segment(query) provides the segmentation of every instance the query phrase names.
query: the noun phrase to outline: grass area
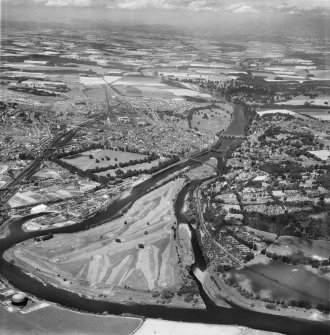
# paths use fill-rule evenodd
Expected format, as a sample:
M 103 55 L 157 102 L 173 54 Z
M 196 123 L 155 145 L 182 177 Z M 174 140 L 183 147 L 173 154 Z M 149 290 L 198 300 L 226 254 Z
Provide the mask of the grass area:
M 226 106 L 224 111 L 219 108 L 214 108 L 197 111 L 192 115 L 191 126 L 199 131 L 203 133 L 216 135 L 215 134 L 227 128 L 230 123 L 231 119 L 232 110 L 231 106 Z
M 306 238 L 295 237 L 291 236 L 282 236 L 268 247 L 267 251 L 275 253 L 281 255 L 291 256 L 295 259 L 300 260 L 307 258 L 322 259 L 327 259 L 330 254 L 330 241 L 320 240 L 314 240 Z
M 139 160 L 148 156 L 136 153 L 134 153 L 121 151 L 117 151 L 108 149 L 104 150 L 100 149 L 94 149 L 96 150 L 91 150 L 75 155 L 64 158 L 62 160 L 67 163 L 77 167 L 83 170 L 92 169 L 99 167 L 101 168 L 121 163 L 126 163 L 132 160 Z M 100 161 L 97 164 L 97 158 Z M 92 159 L 88 156 L 92 155 Z
M 294 266 L 277 261 L 271 260 L 262 255 L 258 255 L 254 260 L 248 263 L 248 266 L 235 270 L 230 271 L 229 275 L 243 288 L 257 296 L 258 295 L 263 298 L 268 298 L 284 300 L 288 302 L 291 300 L 300 301 L 307 301 L 315 307 L 316 304 L 329 304 L 328 299 L 330 280 L 330 270 L 316 270 L 309 266 L 298 265 Z
M 330 107 L 329 105 L 329 109 L 311 108 L 300 108 L 296 111 L 302 114 L 308 115 L 317 119 L 324 120 L 330 120 Z
M 10 313 L 0 307 L 1 330 L 3 334 L 32 334 L 36 335 L 53 334 L 73 334 L 88 335 L 90 334 L 101 335 L 105 334 L 110 335 L 130 335 L 134 330 L 138 328 L 142 321 L 137 318 L 128 318 L 117 316 L 101 316 L 84 313 L 75 312 L 54 306 L 50 306 L 26 314 L 18 313 Z

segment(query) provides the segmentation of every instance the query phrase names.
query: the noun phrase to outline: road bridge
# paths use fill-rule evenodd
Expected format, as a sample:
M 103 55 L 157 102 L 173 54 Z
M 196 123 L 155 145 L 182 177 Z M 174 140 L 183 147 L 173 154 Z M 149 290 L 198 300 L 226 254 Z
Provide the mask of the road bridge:
M 209 166 L 213 168 L 215 171 L 216 172 L 218 173 L 217 167 L 211 164 L 206 161 L 204 162 L 195 158 L 189 158 L 189 161 L 195 162 L 200 164 L 202 165 L 204 164 Z
M 233 135 L 221 134 L 218 136 L 222 139 L 246 139 L 247 137 L 248 136 L 240 135 Z
M 220 153 L 221 154 L 225 154 L 226 152 L 226 150 L 223 150 L 212 148 L 211 147 L 210 152 Z

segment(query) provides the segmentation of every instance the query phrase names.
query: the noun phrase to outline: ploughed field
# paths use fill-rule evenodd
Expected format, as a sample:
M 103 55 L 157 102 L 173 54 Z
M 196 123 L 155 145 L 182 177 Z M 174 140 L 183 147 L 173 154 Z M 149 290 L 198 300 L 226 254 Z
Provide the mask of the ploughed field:
M 35 274 L 58 285 L 77 291 L 102 297 L 118 297 L 123 300 L 127 299 L 127 295 L 141 298 L 145 294 L 152 300 L 151 295 L 153 291 L 160 292 L 165 289 L 177 289 L 182 286 L 183 278 L 179 263 L 174 237 L 175 216 L 173 206 L 173 201 L 184 183 L 184 179 L 177 179 L 166 184 L 137 200 L 124 216 L 94 228 L 77 233 L 56 235 L 50 240 L 38 242 L 30 240 L 13 248 L 6 252 L 8 258 L 13 257 L 19 265 L 28 270 L 36 270 Z

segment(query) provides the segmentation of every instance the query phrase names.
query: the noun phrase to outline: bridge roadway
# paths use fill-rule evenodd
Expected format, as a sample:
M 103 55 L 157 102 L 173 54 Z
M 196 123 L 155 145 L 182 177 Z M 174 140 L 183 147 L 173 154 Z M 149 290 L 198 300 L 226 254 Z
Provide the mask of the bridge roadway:
M 212 165 L 213 164 L 209 164 L 211 163 L 201 161 L 195 158 L 191 158 L 187 159 L 193 162 L 196 162 L 200 164 L 204 164 L 209 166 L 213 168 L 215 171 L 216 172 L 218 173 L 217 167 Z
M 218 138 L 229 139 L 246 139 L 247 137 L 248 136 L 240 135 L 232 135 L 222 134 L 217 135 L 220 137 Z

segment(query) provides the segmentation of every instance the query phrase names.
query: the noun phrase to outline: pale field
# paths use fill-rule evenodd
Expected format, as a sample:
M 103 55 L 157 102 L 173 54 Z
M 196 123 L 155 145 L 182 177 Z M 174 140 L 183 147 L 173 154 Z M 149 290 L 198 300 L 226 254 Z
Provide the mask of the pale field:
M 217 325 L 201 323 L 192 323 L 171 321 L 155 319 L 146 319 L 142 325 L 135 333 L 137 335 L 148 335 L 152 334 L 159 335 L 170 335 L 174 334 L 179 335 L 187 334 L 192 335 L 200 335 L 204 334 L 211 335 L 275 335 L 280 333 L 269 332 L 260 330 L 256 330 L 244 327 L 239 326 Z
M 326 160 L 330 158 L 330 150 L 317 150 L 315 151 L 309 151 L 309 152 L 322 160 Z
M 178 179 L 168 183 L 137 200 L 124 216 L 95 228 L 77 233 L 56 235 L 50 240 L 37 243 L 31 241 L 13 251 L 19 260 L 56 278 L 58 273 L 73 282 L 72 289 L 79 290 L 79 285 L 99 288 L 103 294 L 110 296 L 116 293 L 116 288 L 124 289 L 126 284 L 128 288 L 141 291 L 154 290 L 173 287 L 182 284 L 172 227 L 175 223 L 175 217 L 173 207 L 173 200 L 184 183 L 184 179 Z M 139 248 L 139 244 L 143 244 L 144 248 Z
M 116 82 L 116 86 L 123 85 L 123 86 L 130 85 L 134 86 L 137 85 L 148 85 L 155 86 L 157 85 L 162 86 L 167 85 L 160 83 L 159 79 L 153 78 L 140 77 L 136 76 L 138 77 L 124 77 Z
M 312 116 L 317 119 L 326 121 L 330 121 L 330 115 L 328 114 L 329 115 L 323 114 L 313 114 Z
M 96 149 L 80 153 L 76 155 L 61 159 L 65 162 L 72 165 L 77 167 L 83 170 L 99 167 L 101 168 L 121 163 L 125 163 L 131 160 L 138 160 L 146 157 L 146 155 L 121 151 L 118 151 L 106 149 L 107 150 L 100 149 Z M 90 160 L 89 155 L 92 154 L 94 158 Z M 100 163 L 96 163 L 96 159 L 99 159 Z M 111 160 L 107 160 L 105 156 L 109 157 Z
M 330 70 L 324 70 L 319 69 L 315 70 L 310 70 L 309 73 L 314 75 L 315 76 L 310 78 L 313 80 L 330 80 Z
M 275 110 L 270 110 L 260 111 L 256 113 L 261 116 L 269 114 L 279 113 L 284 114 L 295 115 L 298 113 L 289 110 L 283 109 L 273 109 Z
M 195 91 L 187 89 L 178 88 L 174 88 L 172 89 L 166 89 L 166 91 L 170 92 L 177 96 L 185 96 L 196 97 L 211 98 L 210 94 L 202 93 Z
M 80 79 L 80 83 L 84 84 L 86 86 L 94 86 L 101 85 L 105 85 L 108 83 L 101 77 L 87 77 L 81 76 Z
M 123 94 L 132 95 L 146 95 L 151 94 L 159 96 L 166 98 L 178 96 L 185 96 L 198 97 L 208 98 L 212 97 L 208 94 L 202 93 L 188 89 L 172 87 L 166 84 L 162 83 L 160 79 L 155 78 L 135 77 L 122 77 L 124 78 L 115 81 L 115 85 Z
M 109 76 L 104 76 L 104 80 L 108 83 L 112 84 L 114 82 L 122 78 L 122 76 L 113 76 L 107 75 Z

